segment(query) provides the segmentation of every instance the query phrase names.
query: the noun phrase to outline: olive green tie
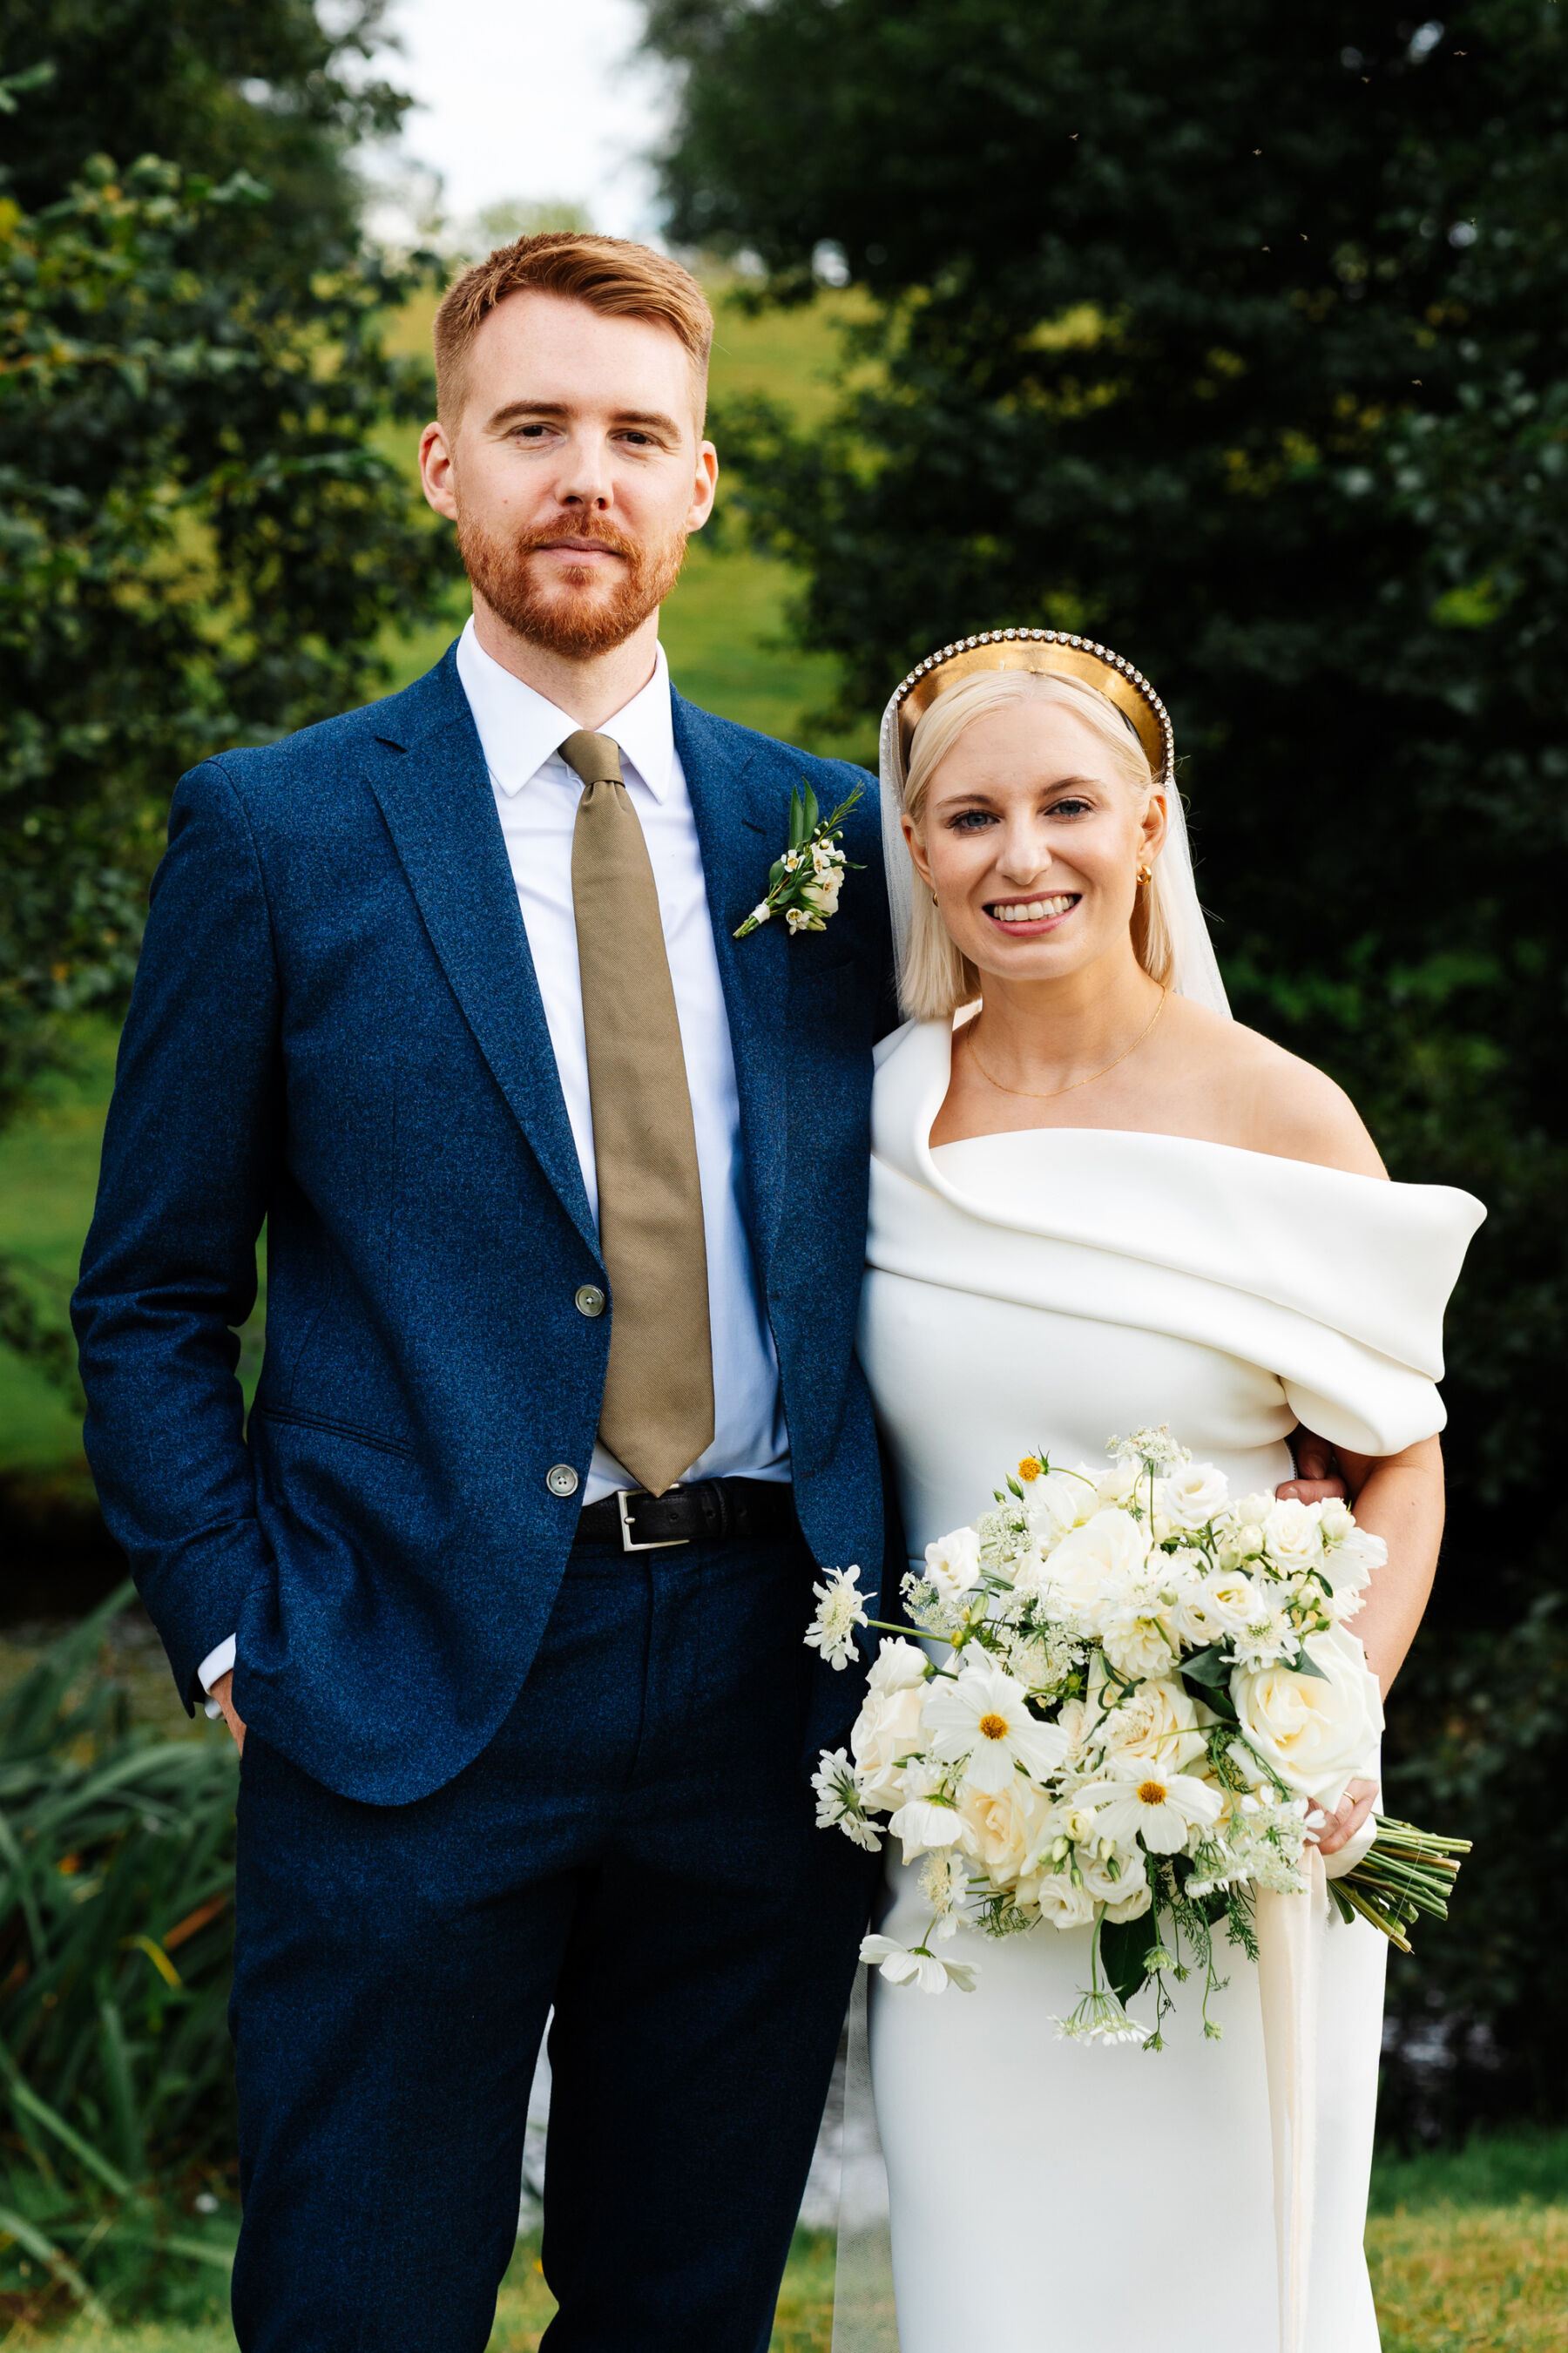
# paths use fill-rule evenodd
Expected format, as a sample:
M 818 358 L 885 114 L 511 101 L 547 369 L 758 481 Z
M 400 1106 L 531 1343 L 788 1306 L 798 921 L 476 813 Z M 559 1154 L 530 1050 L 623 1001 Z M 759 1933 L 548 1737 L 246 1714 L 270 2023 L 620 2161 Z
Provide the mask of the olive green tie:
M 597 1181 L 600 1248 L 611 1287 L 609 1365 L 598 1430 L 604 1444 L 647 1491 L 658 1495 L 677 1482 L 713 1441 L 714 1410 L 705 1233 L 691 1103 L 655 880 L 638 818 L 622 776 L 619 746 L 607 735 L 578 730 L 560 746 L 562 756 L 584 781 L 574 835 L 572 875 Z

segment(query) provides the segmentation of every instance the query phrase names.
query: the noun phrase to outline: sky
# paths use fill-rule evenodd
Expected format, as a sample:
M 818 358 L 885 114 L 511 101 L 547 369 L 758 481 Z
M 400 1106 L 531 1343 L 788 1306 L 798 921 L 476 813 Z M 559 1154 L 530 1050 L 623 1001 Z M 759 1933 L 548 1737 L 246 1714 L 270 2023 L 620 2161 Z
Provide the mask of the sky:
M 653 176 L 643 157 L 659 140 L 668 113 L 665 69 L 634 54 L 643 17 L 636 0 L 394 0 L 387 26 L 402 39 L 403 54 L 384 60 L 387 77 L 420 101 L 405 122 L 405 155 L 441 174 L 443 210 L 456 223 L 508 198 L 579 203 L 601 231 L 648 238 L 658 231 Z M 420 190 L 390 188 L 377 209 L 377 227 L 392 235 L 419 212 Z M 374 175 L 386 185 L 389 167 L 378 164 Z

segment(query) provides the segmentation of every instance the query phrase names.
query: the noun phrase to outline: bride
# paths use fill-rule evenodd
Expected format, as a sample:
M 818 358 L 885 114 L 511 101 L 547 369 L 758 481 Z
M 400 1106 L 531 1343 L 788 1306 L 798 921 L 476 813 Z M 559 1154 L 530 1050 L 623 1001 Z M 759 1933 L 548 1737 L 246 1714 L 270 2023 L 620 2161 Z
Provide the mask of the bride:
M 883 723 L 883 806 L 907 1023 L 879 1050 L 862 1354 L 897 1473 L 911 1553 L 976 1515 L 1008 1463 L 1045 1445 L 1055 1461 L 1102 1463 L 1110 1435 L 1159 1423 L 1246 1493 L 1291 1478 L 1288 1435 L 1300 1421 L 1335 1442 L 1361 1520 L 1389 1547 L 1354 1629 L 1386 1694 L 1420 1621 L 1442 1532 L 1440 1318 L 1480 1206 L 1450 1189 L 1390 1184 L 1355 1108 L 1327 1077 L 1231 1019 L 1193 882 L 1164 707 L 1139 672 L 1103 648 L 1050 631 L 1000 631 L 942 649 L 902 682 Z M 996 1942 L 963 1930 L 942 1953 L 977 1965 L 978 1989 L 935 1998 L 873 1978 L 870 2036 L 875 2100 L 889 2175 L 900 2353 L 1263 2353 L 1280 2345 L 1268 2091 L 1258 1967 L 1222 1943 L 1221 2042 L 1204 2041 L 1196 2000 L 1178 2000 L 1162 2052 L 1081 2046 L 1055 2034 L 1088 1978 L 1088 1931 L 1037 1930 Z M 1289 2305 L 1288 2353 L 1376 2353 L 1378 2334 L 1362 2244 L 1374 2114 L 1386 1944 L 1373 1928 L 1329 1920 L 1316 1915 L 1319 2067 L 1300 2148 L 1314 2148 L 1305 2289 Z M 1375 1785 L 1353 1781 L 1319 1836 L 1341 1867 L 1365 1850 Z M 930 1916 L 914 1871 L 892 1865 L 885 1929 L 901 1945 L 919 1943 Z

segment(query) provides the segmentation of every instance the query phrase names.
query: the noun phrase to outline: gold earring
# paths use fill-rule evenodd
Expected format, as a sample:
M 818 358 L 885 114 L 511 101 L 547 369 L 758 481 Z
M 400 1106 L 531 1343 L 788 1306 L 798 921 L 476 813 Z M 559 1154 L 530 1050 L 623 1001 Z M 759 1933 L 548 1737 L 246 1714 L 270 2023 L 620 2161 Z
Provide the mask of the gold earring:
M 1152 870 L 1145 865 L 1142 865 L 1137 869 L 1136 881 L 1139 886 L 1146 885 L 1152 881 Z
M 933 889 L 931 892 L 931 897 L 933 907 L 938 906 L 940 902 L 937 894 Z

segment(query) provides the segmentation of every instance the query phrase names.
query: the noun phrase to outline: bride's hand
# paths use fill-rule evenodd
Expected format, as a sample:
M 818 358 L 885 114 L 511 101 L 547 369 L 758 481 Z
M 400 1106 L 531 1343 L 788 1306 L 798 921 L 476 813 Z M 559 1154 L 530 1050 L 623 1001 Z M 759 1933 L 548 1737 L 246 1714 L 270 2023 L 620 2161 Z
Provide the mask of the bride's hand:
M 1349 1842 L 1364 1825 L 1378 1793 L 1378 1784 L 1363 1779 L 1356 1779 L 1349 1783 L 1339 1809 L 1331 1812 L 1325 1805 L 1316 1809 L 1322 1817 L 1321 1826 L 1315 1833 L 1320 1851 L 1327 1858 Z
M 1279 1501 L 1295 1500 L 1307 1504 L 1331 1500 L 1348 1500 L 1347 1489 L 1334 1448 L 1325 1440 L 1301 1426 L 1293 1434 L 1291 1443 L 1296 1461 L 1296 1476 L 1277 1487 L 1276 1495 Z

